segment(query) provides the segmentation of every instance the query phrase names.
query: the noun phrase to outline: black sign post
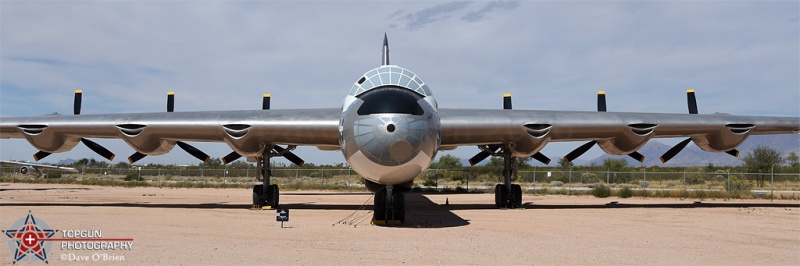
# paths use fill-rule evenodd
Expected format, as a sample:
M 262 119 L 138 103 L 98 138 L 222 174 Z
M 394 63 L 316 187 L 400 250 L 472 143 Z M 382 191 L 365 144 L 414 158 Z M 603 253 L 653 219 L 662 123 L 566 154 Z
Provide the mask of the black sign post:
M 283 223 L 289 221 L 289 209 L 285 208 L 280 208 L 276 210 L 276 221 L 282 222 L 281 223 L 281 228 L 283 228 Z

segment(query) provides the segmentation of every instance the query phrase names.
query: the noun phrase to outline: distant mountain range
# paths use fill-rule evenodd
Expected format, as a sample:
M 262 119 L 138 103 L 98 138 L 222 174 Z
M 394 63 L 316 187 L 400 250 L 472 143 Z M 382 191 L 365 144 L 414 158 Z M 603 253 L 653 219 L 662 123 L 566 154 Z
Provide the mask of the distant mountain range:
M 57 162 L 56 165 L 70 165 L 78 161 L 79 160 L 69 158 L 68 159 L 64 159 Z
M 576 160 L 576 165 L 588 165 L 593 163 L 600 166 L 606 158 L 623 158 L 627 160 L 629 165 L 636 166 L 642 165 L 649 166 L 654 166 L 654 165 L 671 167 L 678 166 L 704 166 L 711 163 L 717 166 L 724 166 L 741 165 L 744 156 L 759 146 L 765 146 L 776 150 L 785 156 L 791 152 L 795 152 L 800 156 L 800 135 L 796 134 L 783 134 L 781 135 L 756 135 L 748 137 L 746 141 L 736 148 L 741 152 L 738 158 L 725 153 L 714 153 L 703 151 L 698 147 L 691 143 L 677 155 L 665 164 L 662 164 L 659 158 L 665 152 L 672 147 L 656 140 L 652 140 L 642 147 L 638 152 L 645 156 L 645 161 L 641 163 L 627 156 L 618 156 L 605 154 L 594 159 L 586 161 Z

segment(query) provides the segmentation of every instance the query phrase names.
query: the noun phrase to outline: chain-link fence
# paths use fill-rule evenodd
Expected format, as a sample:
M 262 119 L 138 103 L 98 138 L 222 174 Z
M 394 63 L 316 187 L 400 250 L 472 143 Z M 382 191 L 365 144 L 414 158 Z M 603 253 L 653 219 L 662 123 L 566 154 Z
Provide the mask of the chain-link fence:
M 743 197 L 800 198 L 800 173 L 737 173 L 720 170 L 712 172 L 697 172 L 669 171 L 649 172 L 645 170 L 617 172 L 607 171 L 544 169 L 518 171 L 514 179 L 529 193 L 560 194 L 588 194 L 596 187 L 607 187 L 613 194 L 628 193 L 632 196 L 708 198 Z M 243 168 L 211 168 L 188 167 L 156 168 L 112 168 L 82 168 L 78 174 L 71 174 L 50 172 L 49 175 L 62 177 L 33 180 L 33 182 L 65 182 L 69 180 L 85 183 L 136 186 L 238 187 L 248 187 L 256 183 L 257 171 L 255 167 Z M 311 189 L 364 190 L 364 179 L 351 169 L 327 168 L 312 169 L 302 168 L 272 168 L 272 182 L 284 189 Z M 415 185 L 422 188 L 440 190 L 493 191 L 494 185 L 503 182 L 502 172 L 484 168 L 457 170 L 429 169 L 415 179 Z M 30 182 L 30 178 L 19 173 L 19 167 L 1 167 L 3 182 Z

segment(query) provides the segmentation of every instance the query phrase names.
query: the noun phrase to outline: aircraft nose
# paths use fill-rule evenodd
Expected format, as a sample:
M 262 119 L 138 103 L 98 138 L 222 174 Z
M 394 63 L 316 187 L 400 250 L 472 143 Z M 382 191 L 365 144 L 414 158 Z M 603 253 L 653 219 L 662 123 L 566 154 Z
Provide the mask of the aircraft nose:
M 393 143 L 390 147 L 390 158 L 395 161 L 406 161 L 411 157 L 413 149 L 409 142 L 404 140 L 398 140 Z

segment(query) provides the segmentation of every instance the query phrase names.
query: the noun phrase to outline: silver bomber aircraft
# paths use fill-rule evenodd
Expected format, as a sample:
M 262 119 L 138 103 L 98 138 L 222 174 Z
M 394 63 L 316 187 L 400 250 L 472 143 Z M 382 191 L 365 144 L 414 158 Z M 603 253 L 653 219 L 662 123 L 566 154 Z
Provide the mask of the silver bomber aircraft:
M 19 167 L 18 172 L 23 175 L 28 176 L 32 179 L 40 177 L 44 174 L 43 171 L 47 172 L 52 171 L 56 171 L 72 173 L 76 173 L 80 172 L 75 168 L 54 166 L 52 165 L 38 164 L 23 162 L 6 161 L 0 160 L 0 165 Z
M 80 142 L 109 160 L 115 155 L 88 138 L 120 138 L 138 152 L 128 158 L 132 163 L 148 155 L 160 155 L 171 151 L 176 145 L 203 161 L 209 156 L 185 142 L 224 142 L 234 151 L 222 159 L 226 164 L 243 156 L 255 160 L 262 173 L 261 183 L 253 187 L 253 204 L 275 206 L 279 204 L 278 186 L 270 183 L 270 157 L 282 156 L 301 166 L 304 161 L 291 152 L 298 146 L 315 146 L 322 150 L 340 150 L 353 170 L 365 178 L 366 188 L 375 193 L 373 222 L 405 221 L 405 206 L 404 193 L 411 189 L 414 178 L 427 169 L 438 151 L 454 149 L 458 146 L 477 146 L 481 150 L 469 162 L 474 165 L 492 155 L 504 158 L 504 182 L 495 186 L 495 205 L 501 209 L 521 206 L 521 187 L 514 182 L 518 158 L 530 157 L 548 164 L 550 159 L 538 152 L 549 142 L 589 141 L 565 156 L 565 160 L 572 161 L 596 144 L 608 154 L 627 155 L 642 161 L 644 157 L 636 151 L 652 138 L 687 138 L 661 156 L 662 163 L 668 161 L 691 141 L 705 151 L 738 155 L 736 147 L 752 134 L 783 134 L 800 132 L 800 117 L 739 116 L 723 114 L 698 115 L 694 91 L 688 91 L 689 114 L 627 113 L 606 112 L 604 92 L 598 93 L 598 112 L 511 110 L 511 95 L 504 96 L 504 109 L 492 110 L 439 108 L 430 88 L 416 73 L 389 63 L 388 42 L 384 35 L 382 65 L 357 78 L 345 98 L 341 109 L 315 109 L 269 110 L 269 96 L 265 95 L 262 110 L 210 112 L 172 112 L 174 95 L 168 96 L 167 113 L 140 113 L 80 115 L 81 91 L 76 91 L 74 116 L 3 117 L 0 121 L 0 138 L 24 138 L 40 151 L 34 157 L 38 160 L 52 153 L 69 151 Z

